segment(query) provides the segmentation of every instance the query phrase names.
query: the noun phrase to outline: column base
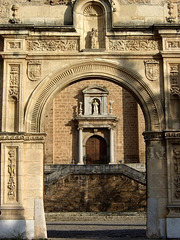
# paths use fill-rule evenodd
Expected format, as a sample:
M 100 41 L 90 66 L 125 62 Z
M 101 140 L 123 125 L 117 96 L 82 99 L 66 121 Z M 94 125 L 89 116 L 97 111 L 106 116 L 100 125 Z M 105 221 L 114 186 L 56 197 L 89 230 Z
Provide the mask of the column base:
M 0 239 L 8 238 L 11 239 L 34 239 L 34 220 L 0 220 L 0 230 L 1 228 L 0 235 Z
M 83 163 L 77 163 L 77 165 L 86 165 Z
M 109 163 L 109 165 L 114 165 L 118 163 L 116 163 Z
M 166 221 L 167 237 L 168 238 L 179 238 L 180 236 L 180 218 L 167 218 Z

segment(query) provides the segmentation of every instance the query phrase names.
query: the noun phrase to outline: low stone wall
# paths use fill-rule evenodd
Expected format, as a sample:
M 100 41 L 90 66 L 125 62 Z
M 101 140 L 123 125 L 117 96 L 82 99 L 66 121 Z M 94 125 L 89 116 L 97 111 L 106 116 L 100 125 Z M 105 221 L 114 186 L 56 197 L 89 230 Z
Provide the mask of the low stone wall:
M 49 212 L 106 212 L 139 211 L 144 211 L 146 208 L 146 187 L 139 183 L 121 174 L 92 174 L 88 175 L 70 175 L 60 179 L 55 183 L 45 187 L 45 211 Z

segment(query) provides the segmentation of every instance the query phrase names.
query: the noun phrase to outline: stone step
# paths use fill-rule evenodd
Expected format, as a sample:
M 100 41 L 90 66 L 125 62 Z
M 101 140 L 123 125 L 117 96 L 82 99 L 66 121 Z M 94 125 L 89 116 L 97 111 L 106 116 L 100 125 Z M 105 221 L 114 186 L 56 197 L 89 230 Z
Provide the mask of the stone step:
M 103 164 L 101 165 L 49 165 L 45 166 L 45 184 L 46 186 L 50 185 L 67 176 L 73 174 L 79 175 L 98 174 L 122 174 L 144 185 L 146 185 L 146 176 L 145 172 L 141 172 L 125 164 L 119 164 L 111 165 Z

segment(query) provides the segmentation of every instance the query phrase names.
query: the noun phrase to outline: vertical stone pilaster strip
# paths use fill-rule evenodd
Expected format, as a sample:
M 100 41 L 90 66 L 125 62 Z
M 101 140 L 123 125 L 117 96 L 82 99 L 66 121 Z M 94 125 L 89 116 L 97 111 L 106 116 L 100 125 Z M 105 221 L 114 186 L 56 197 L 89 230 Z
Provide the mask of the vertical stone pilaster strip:
M 9 67 L 10 67 L 9 74 L 9 99 L 14 101 L 18 101 L 19 99 L 19 88 L 20 72 L 20 65 L 18 64 L 10 64 Z
M 17 148 L 15 147 L 11 148 L 8 148 L 7 157 L 7 173 L 6 173 L 8 177 L 7 178 L 7 201 L 10 203 L 18 202 L 18 183 L 17 178 L 18 174 L 17 165 Z

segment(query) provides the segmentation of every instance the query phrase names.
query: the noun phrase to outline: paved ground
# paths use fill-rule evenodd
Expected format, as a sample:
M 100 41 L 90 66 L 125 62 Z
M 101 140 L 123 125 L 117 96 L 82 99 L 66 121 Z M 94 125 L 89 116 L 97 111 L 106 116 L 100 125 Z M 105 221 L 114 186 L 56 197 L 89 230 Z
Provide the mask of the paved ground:
M 105 218 L 95 220 L 91 221 L 91 219 L 84 221 L 78 221 L 73 219 L 73 221 L 69 221 L 63 220 L 65 221 L 47 222 L 48 235 L 48 239 L 72 240 L 119 240 L 117 239 L 132 240 L 134 239 L 139 240 L 144 240 L 146 239 L 145 235 L 146 231 L 146 220 L 145 216 L 123 216 L 118 218 L 112 219 L 108 219 L 110 218 L 104 219 Z

